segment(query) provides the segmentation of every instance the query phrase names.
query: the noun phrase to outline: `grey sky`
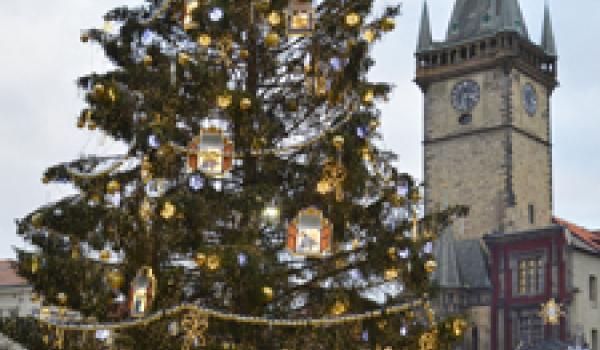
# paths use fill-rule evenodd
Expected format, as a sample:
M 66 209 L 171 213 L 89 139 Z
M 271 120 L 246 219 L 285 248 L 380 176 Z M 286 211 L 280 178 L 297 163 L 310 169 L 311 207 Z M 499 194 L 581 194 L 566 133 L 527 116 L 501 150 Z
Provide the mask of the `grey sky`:
M 0 127 L 0 194 L 0 257 L 13 257 L 12 245 L 22 245 L 15 235 L 14 219 L 25 215 L 42 204 L 62 197 L 69 189 L 63 186 L 45 186 L 40 183 L 41 173 L 49 165 L 76 158 L 83 153 L 114 153 L 119 148 L 98 133 L 79 130 L 75 126 L 75 120 L 83 105 L 82 98 L 74 83 L 76 78 L 93 70 L 100 71 L 108 67 L 100 51 L 78 41 L 80 29 L 103 25 L 101 17 L 107 9 L 124 4 L 139 4 L 142 0 L 66 0 L 38 1 L 0 1 L 0 30 L 3 34 L 1 41 L 0 116 L 3 123 Z M 550 1 L 559 55 L 559 77 L 561 85 L 554 95 L 553 109 L 555 211 L 557 215 L 585 226 L 600 229 L 600 135 L 600 115 L 598 111 L 600 104 L 600 45 L 596 44 L 600 36 L 600 2 L 596 0 L 558 1 Z M 398 19 L 397 30 L 377 46 L 374 53 L 377 63 L 372 75 L 375 80 L 391 82 L 397 86 L 389 104 L 383 106 L 385 145 L 400 154 L 399 168 L 421 178 L 422 94 L 412 82 L 414 71 L 413 55 L 422 0 L 405 0 L 403 16 Z M 444 35 L 454 0 L 429 0 L 434 38 L 441 39 Z M 520 0 L 532 38 L 539 41 L 543 14 L 543 0 Z M 394 3 L 390 0 L 379 0 L 383 3 Z

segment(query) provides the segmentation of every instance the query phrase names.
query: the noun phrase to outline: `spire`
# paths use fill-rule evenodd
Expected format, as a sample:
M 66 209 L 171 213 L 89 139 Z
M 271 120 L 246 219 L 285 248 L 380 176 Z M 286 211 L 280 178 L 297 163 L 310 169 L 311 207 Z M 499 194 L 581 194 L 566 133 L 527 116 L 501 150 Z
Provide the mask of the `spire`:
M 556 57 L 557 53 L 554 36 L 551 19 L 550 12 L 548 4 L 546 4 L 543 25 L 542 33 L 541 46 L 548 55 Z
M 421 20 L 417 45 L 417 52 L 423 51 L 431 47 L 433 42 L 432 38 L 430 22 L 427 3 L 428 2 L 424 1 Z
M 502 0 L 501 8 L 502 16 L 502 30 L 511 30 L 519 33 L 525 38 L 529 38 L 528 32 L 520 6 L 518 0 Z
M 447 42 L 454 42 L 468 40 L 483 36 L 492 35 L 501 31 L 516 31 L 524 37 L 528 39 L 528 33 L 518 0 L 456 0 L 456 1 L 447 32 Z

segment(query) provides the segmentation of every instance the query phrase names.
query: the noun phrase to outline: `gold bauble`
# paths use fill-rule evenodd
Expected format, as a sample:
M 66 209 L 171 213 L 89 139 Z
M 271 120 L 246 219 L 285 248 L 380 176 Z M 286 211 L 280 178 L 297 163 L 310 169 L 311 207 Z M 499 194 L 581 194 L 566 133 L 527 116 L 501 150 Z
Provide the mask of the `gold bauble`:
M 371 152 L 369 148 L 366 146 L 361 149 L 361 153 L 364 161 L 370 161 L 372 158 Z
M 217 98 L 217 106 L 222 109 L 228 108 L 231 105 L 232 101 L 232 96 L 228 94 L 223 94 L 225 95 L 219 95 Z
M 190 60 L 190 56 L 185 53 L 182 52 L 178 54 L 178 63 L 181 65 L 186 65 Z
M 395 247 L 392 247 L 388 248 L 388 255 L 390 259 L 395 260 L 397 257 L 397 251 Z
M 268 15 L 267 19 L 270 25 L 274 27 L 275 26 L 277 26 L 281 24 L 281 16 L 279 12 L 273 11 Z
M 120 191 L 120 183 L 116 180 L 112 180 L 107 184 L 106 189 L 107 193 L 112 194 L 113 194 Z
M 162 218 L 166 219 L 170 219 L 171 218 L 175 215 L 176 211 L 176 208 L 171 202 L 167 201 L 164 205 L 162 210 L 160 214 Z
M 461 319 L 455 319 L 452 323 L 452 327 L 453 333 L 455 337 L 460 337 L 462 336 L 465 329 L 466 329 L 467 325 L 465 321 Z
M 212 39 L 210 35 L 208 34 L 202 34 L 198 36 L 197 43 L 201 46 L 206 47 L 210 45 L 212 41 Z
M 335 135 L 333 139 L 333 144 L 335 148 L 339 150 L 340 149 L 343 147 L 344 141 L 344 137 L 341 135 Z
M 263 294 L 268 301 L 269 299 L 269 301 L 273 299 L 273 294 L 274 296 L 273 289 L 270 287 L 266 286 L 262 288 L 262 290 Z
M 265 44 L 269 47 L 273 47 L 278 46 L 280 39 L 279 35 L 275 32 L 269 32 L 265 38 Z
M 323 180 L 322 180 L 317 183 L 317 192 L 323 195 L 328 193 L 331 192 L 332 188 L 332 187 L 329 181 Z
M 398 269 L 394 268 L 389 268 L 391 269 L 387 269 L 384 273 L 384 279 L 387 281 L 389 281 L 397 279 L 399 275 L 399 273 Z
M 429 273 L 431 273 L 435 271 L 437 267 L 437 264 L 435 260 L 428 260 L 425 264 L 425 270 Z
M 81 42 L 86 43 L 89 41 L 90 37 L 89 32 L 87 31 L 83 31 L 80 36 L 80 38 Z
M 152 56 L 148 55 L 147 55 L 143 58 L 143 62 L 144 66 L 151 66 L 153 64 L 153 60 Z
M 337 316 L 342 314 L 346 312 L 347 311 L 347 307 L 346 304 L 340 301 L 336 301 L 331 310 L 331 312 L 332 314 Z
M 355 250 L 359 248 L 360 248 L 360 241 L 357 239 L 353 239 L 352 242 L 352 249 Z
M 376 36 L 376 32 L 372 29 L 367 29 L 363 34 L 363 39 L 369 43 L 371 43 L 375 40 Z
M 381 23 L 381 26 L 382 30 L 387 31 L 385 32 L 393 30 L 395 27 L 395 22 L 394 18 L 390 17 L 385 17 Z
M 240 109 L 245 110 L 247 110 L 251 108 L 252 104 L 252 100 L 249 98 L 245 97 L 240 100 Z
M 105 86 L 102 84 L 98 83 L 94 85 L 93 89 L 93 93 L 98 96 L 99 95 L 103 95 L 105 92 Z
M 372 121 L 371 119 L 369 126 L 371 130 L 376 130 L 380 125 L 380 121 L 377 119 L 373 119 Z
M 111 255 L 110 251 L 106 250 L 102 250 L 99 255 L 100 260 L 105 263 L 109 261 L 111 256 Z
M 40 300 L 41 299 L 39 294 L 34 292 L 34 293 L 31 294 L 31 298 L 30 298 L 33 303 L 38 303 Z
M 124 282 L 124 278 L 121 272 L 115 269 L 116 270 L 112 270 L 107 273 L 107 281 L 113 290 L 118 290 L 122 287 Z
M 241 50 L 240 50 L 239 54 L 240 58 L 245 60 L 248 59 L 249 55 L 249 51 L 247 49 L 243 49 Z
M 40 213 L 36 213 L 32 215 L 31 220 L 32 225 L 37 229 L 41 228 L 43 224 L 42 216 Z
M 345 24 L 351 27 L 354 27 L 360 24 L 361 20 L 361 18 L 359 14 L 355 12 L 350 12 L 352 13 L 347 14 L 345 18 Z
M 198 267 L 201 267 L 205 265 L 207 261 L 207 259 L 206 254 L 199 252 L 195 255 L 195 262 Z
M 373 90 L 371 89 L 370 89 L 366 91 L 363 96 L 363 102 L 369 104 L 370 104 L 373 102 L 374 98 L 375 95 Z
M 207 257 L 207 261 L 206 263 L 209 270 L 217 270 L 220 266 L 221 262 L 220 261 L 220 257 L 217 255 L 212 254 L 214 255 L 210 255 Z
M 150 201 L 146 198 L 145 198 L 140 206 L 139 211 L 140 217 L 144 220 L 149 220 L 152 214 L 152 207 Z
M 87 124 L 88 125 L 88 129 L 91 130 L 95 130 L 97 127 L 97 125 L 95 121 L 91 120 L 89 120 Z
M 65 293 L 61 292 L 57 294 L 57 301 L 58 301 L 60 305 L 65 305 L 67 301 L 67 295 Z

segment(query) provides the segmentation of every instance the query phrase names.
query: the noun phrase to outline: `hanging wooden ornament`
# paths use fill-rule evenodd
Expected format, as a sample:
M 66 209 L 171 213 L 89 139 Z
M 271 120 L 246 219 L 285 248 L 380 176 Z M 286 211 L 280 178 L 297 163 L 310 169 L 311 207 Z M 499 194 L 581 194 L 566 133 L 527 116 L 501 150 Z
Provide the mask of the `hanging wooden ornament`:
M 140 269 L 131 284 L 129 303 L 130 316 L 135 318 L 144 317 L 150 309 L 156 293 L 156 288 L 157 282 L 152 270 L 152 268 L 145 266 Z
M 311 36 L 315 22 L 315 15 L 312 3 L 312 0 L 289 0 L 287 11 L 287 36 L 294 37 Z
M 188 147 L 187 168 L 188 172 L 200 171 L 209 176 L 216 177 L 220 177 L 227 173 L 232 169 L 233 161 L 233 144 L 225 135 L 222 129 L 214 127 L 201 129 L 199 136 L 194 138 L 190 143 Z
M 322 211 L 314 207 L 310 207 L 300 211 L 297 217 L 291 223 L 288 228 L 287 243 L 287 247 L 291 254 L 308 257 L 323 257 L 330 253 L 331 254 L 333 226 L 328 220 L 324 218 Z
M 198 8 L 198 0 L 184 0 L 184 5 L 182 21 L 184 29 L 185 30 L 189 30 L 197 28 L 198 24 L 194 20 L 192 15 L 194 11 Z

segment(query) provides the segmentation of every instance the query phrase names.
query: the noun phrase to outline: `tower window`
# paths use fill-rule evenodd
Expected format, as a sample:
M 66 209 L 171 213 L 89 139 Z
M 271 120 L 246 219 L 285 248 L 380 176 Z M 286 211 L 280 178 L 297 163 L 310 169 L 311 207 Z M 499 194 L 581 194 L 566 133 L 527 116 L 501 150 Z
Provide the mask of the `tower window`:
M 460 125 L 466 125 L 471 124 L 472 120 L 472 115 L 467 113 L 463 114 L 459 117 L 459 121 L 458 119 Z
M 534 204 L 529 204 L 528 209 L 528 214 L 529 224 L 535 224 L 535 208 Z
M 520 260 L 518 264 L 518 274 L 517 278 L 518 288 L 518 294 L 523 295 L 538 295 L 543 292 L 544 280 L 544 263 L 542 257 L 538 257 L 534 258 L 528 258 Z
M 590 275 L 589 278 L 589 299 L 591 303 L 593 308 L 597 308 L 597 298 L 598 300 L 597 293 L 597 279 L 595 275 Z

